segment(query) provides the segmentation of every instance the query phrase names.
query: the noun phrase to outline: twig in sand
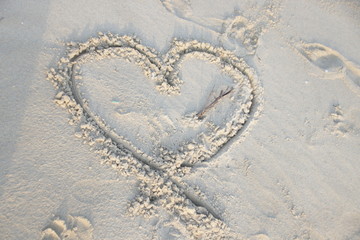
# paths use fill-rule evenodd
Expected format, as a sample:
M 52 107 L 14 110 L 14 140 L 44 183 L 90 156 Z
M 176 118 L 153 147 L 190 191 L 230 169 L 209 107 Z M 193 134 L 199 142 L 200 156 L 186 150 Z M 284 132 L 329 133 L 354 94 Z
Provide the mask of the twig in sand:
M 199 119 L 203 119 L 205 116 L 206 112 L 210 110 L 220 99 L 229 94 L 232 92 L 233 88 L 231 87 L 230 89 L 225 91 L 221 90 L 221 91 L 218 97 L 215 98 L 210 104 L 206 106 L 203 110 L 196 114 L 196 117 Z

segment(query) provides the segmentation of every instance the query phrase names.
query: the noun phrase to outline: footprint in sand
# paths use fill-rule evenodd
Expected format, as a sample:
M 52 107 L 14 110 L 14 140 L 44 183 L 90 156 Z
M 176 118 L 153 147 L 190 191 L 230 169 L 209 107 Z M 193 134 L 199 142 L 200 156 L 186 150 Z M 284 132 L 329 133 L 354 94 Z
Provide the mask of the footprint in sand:
M 329 124 L 327 124 L 325 129 L 335 136 L 345 136 L 348 134 L 359 135 L 360 133 L 360 129 L 359 125 L 360 121 L 360 112 L 357 108 L 349 109 L 348 111 L 344 112 L 343 108 L 337 103 L 331 106 L 331 108 L 328 119 L 330 121 Z
M 190 0 L 160 0 L 161 3 L 166 10 L 170 13 L 177 17 L 202 27 L 211 31 L 216 34 L 218 34 L 221 30 L 223 22 L 219 19 L 210 17 L 197 16 L 192 6 L 192 4 Z
M 166 10 L 170 12 L 181 18 L 187 18 L 192 15 L 192 13 L 191 4 L 189 0 L 160 0 L 161 4 L 166 8 Z
M 68 215 L 65 220 L 57 217 L 51 222 L 46 226 L 42 232 L 41 240 L 89 240 L 93 239 L 93 228 L 90 222 L 86 218 L 78 216 L 72 216 Z
M 320 77 L 327 79 L 343 79 L 347 87 L 352 91 L 360 96 L 360 66 L 358 66 L 354 63 L 350 61 L 338 52 L 330 48 L 319 43 L 303 43 L 298 47 L 298 51 L 310 62 L 317 67 L 322 71 L 322 75 Z
M 243 55 L 248 54 L 254 54 L 256 49 L 258 45 L 258 40 L 262 32 L 262 28 L 259 24 L 248 19 L 242 16 L 235 16 L 237 17 L 227 19 L 224 23 L 223 33 L 220 38 L 220 40 L 225 46 L 229 48 L 233 47 L 236 52 Z
M 182 19 L 193 23 L 207 29 L 217 36 L 220 43 L 226 48 L 233 51 L 236 54 L 240 56 L 250 55 L 254 55 L 257 48 L 259 39 L 264 31 L 272 26 L 276 23 L 278 14 L 277 13 L 279 8 L 278 4 L 271 1 L 266 1 L 261 4 L 254 4 L 249 8 L 258 14 L 249 14 L 249 12 L 240 12 L 234 9 L 234 13 L 224 19 L 202 16 L 197 16 L 196 12 L 193 8 L 190 0 L 160 0 L 161 3 L 167 11 Z

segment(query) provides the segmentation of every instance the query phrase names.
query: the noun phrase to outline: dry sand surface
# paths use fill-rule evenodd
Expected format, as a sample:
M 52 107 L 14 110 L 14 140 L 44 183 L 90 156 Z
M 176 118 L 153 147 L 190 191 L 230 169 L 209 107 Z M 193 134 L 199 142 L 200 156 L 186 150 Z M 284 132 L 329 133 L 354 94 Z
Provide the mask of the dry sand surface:
M 3 0 L 0 4 L 0 147 L 0 239 L 83 240 L 135 240 L 216 239 L 255 240 L 283 239 L 360 240 L 360 2 L 356 0 L 327 1 L 321 0 L 295 1 L 241 0 L 141 0 L 105 1 Z

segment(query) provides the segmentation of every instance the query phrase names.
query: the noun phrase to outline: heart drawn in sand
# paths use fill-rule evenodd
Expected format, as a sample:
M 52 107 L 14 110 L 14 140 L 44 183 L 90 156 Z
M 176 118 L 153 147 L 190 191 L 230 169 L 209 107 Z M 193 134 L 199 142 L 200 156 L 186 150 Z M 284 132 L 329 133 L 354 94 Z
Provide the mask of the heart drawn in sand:
M 258 113 L 261 105 L 260 97 L 261 91 L 254 72 L 243 60 L 222 48 L 195 41 L 182 41 L 174 40 L 171 47 L 166 54 L 162 55 L 143 45 L 135 38 L 127 36 L 105 35 L 101 34 L 98 38 L 92 38 L 85 43 L 73 44 L 67 56 L 61 60 L 58 70 L 52 69 L 49 76 L 60 90 L 56 97 L 58 102 L 66 106 L 73 115 L 84 115 L 86 120 L 80 118 L 75 121 L 91 121 L 101 130 L 104 136 L 117 143 L 119 147 L 129 150 L 136 158 L 152 166 L 169 171 L 191 166 L 200 161 L 208 160 L 215 154 L 234 136 L 241 133 Z M 98 85 L 103 85 L 100 93 Z M 111 71 L 104 75 L 104 71 Z

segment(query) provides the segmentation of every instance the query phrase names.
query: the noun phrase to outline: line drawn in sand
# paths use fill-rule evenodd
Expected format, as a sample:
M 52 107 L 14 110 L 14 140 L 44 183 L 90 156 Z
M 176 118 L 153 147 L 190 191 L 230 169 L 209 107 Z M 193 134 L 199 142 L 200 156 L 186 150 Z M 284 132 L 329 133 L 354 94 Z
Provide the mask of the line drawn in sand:
M 83 43 L 69 43 L 66 57 L 60 59 L 57 69 L 51 69 L 48 74 L 48 78 L 54 85 L 58 92 L 55 97 L 55 102 L 69 111 L 71 118 L 68 123 L 75 125 L 78 129 L 77 136 L 90 145 L 92 150 L 99 154 L 102 159 L 102 163 L 110 165 L 118 172 L 127 176 L 136 176 L 140 182 L 138 195 L 129 205 L 129 215 L 142 215 L 149 216 L 158 214 L 156 210 L 160 207 L 179 217 L 192 237 L 196 239 L 217 239 L 223 237 L 239 239 L 238 235 L 230 230 L 221 219 L 221 215 L 206 200 L 203 194 L 197 189 L 192 188 L 182 180 L 182 177 L 191 171 L 193 165 L 199 162 L 208 160 L 214 155 L 231 139 L 236 135 L 244 134 L 254 122 L 262 108 L 262 91 L 254 71 L 246 64 L 244 60 L 237 57 L 232 53 L 221 48 L 214 47 L 207 43 L 192 41 L 185 42 L 174 40 L 172 47 L 165 56 L 160 56 L 156 51 L 141 44 L 139 40 L 133 37 L 99 33 L 99 37 L 94 37 Z M 124 58 L 141 67 L 145 76 L 155 83 L 157 92 L 170 96 L 180 94 L 182 81 L 179 77 L 179 69 L 181 61 L 186 56 L 202 59 L 218 66 L 235 81 L 232 89 L 224 91 L 211 107 L 206 110 L 206 114 L 202 114 L 201 119 L 194 114 L 193 119 L 203 126 L 202 131 L 191 141 L 180 142 L 177 150 L 170 150 L 165 147 L 160 147 L 157 154 L 146 153 L 112 128 L 98 115 L 91 108 L 88 100 L 84 98 L 79 90 L 78 81 L 82 78 L 80 65 L 88 61 L 119 58 Z M 224 95 L 227 101 L 232 101 L 230 105 L 234 107 L 228 119 L 220 125 L 215 125 L 209 120 L 214 113 L 215 106 L 225 101 Z
M 345 58 L 342 54 L 322 44 L 318 43 L 301 43 L 297 45 L 297 50 L 311 63 L 323 72 L 317 76 L 321 78 L 333 80 L 342 79 L 347 87 L 356 94 L 360 96 L 360 66 L 359 66 Z

